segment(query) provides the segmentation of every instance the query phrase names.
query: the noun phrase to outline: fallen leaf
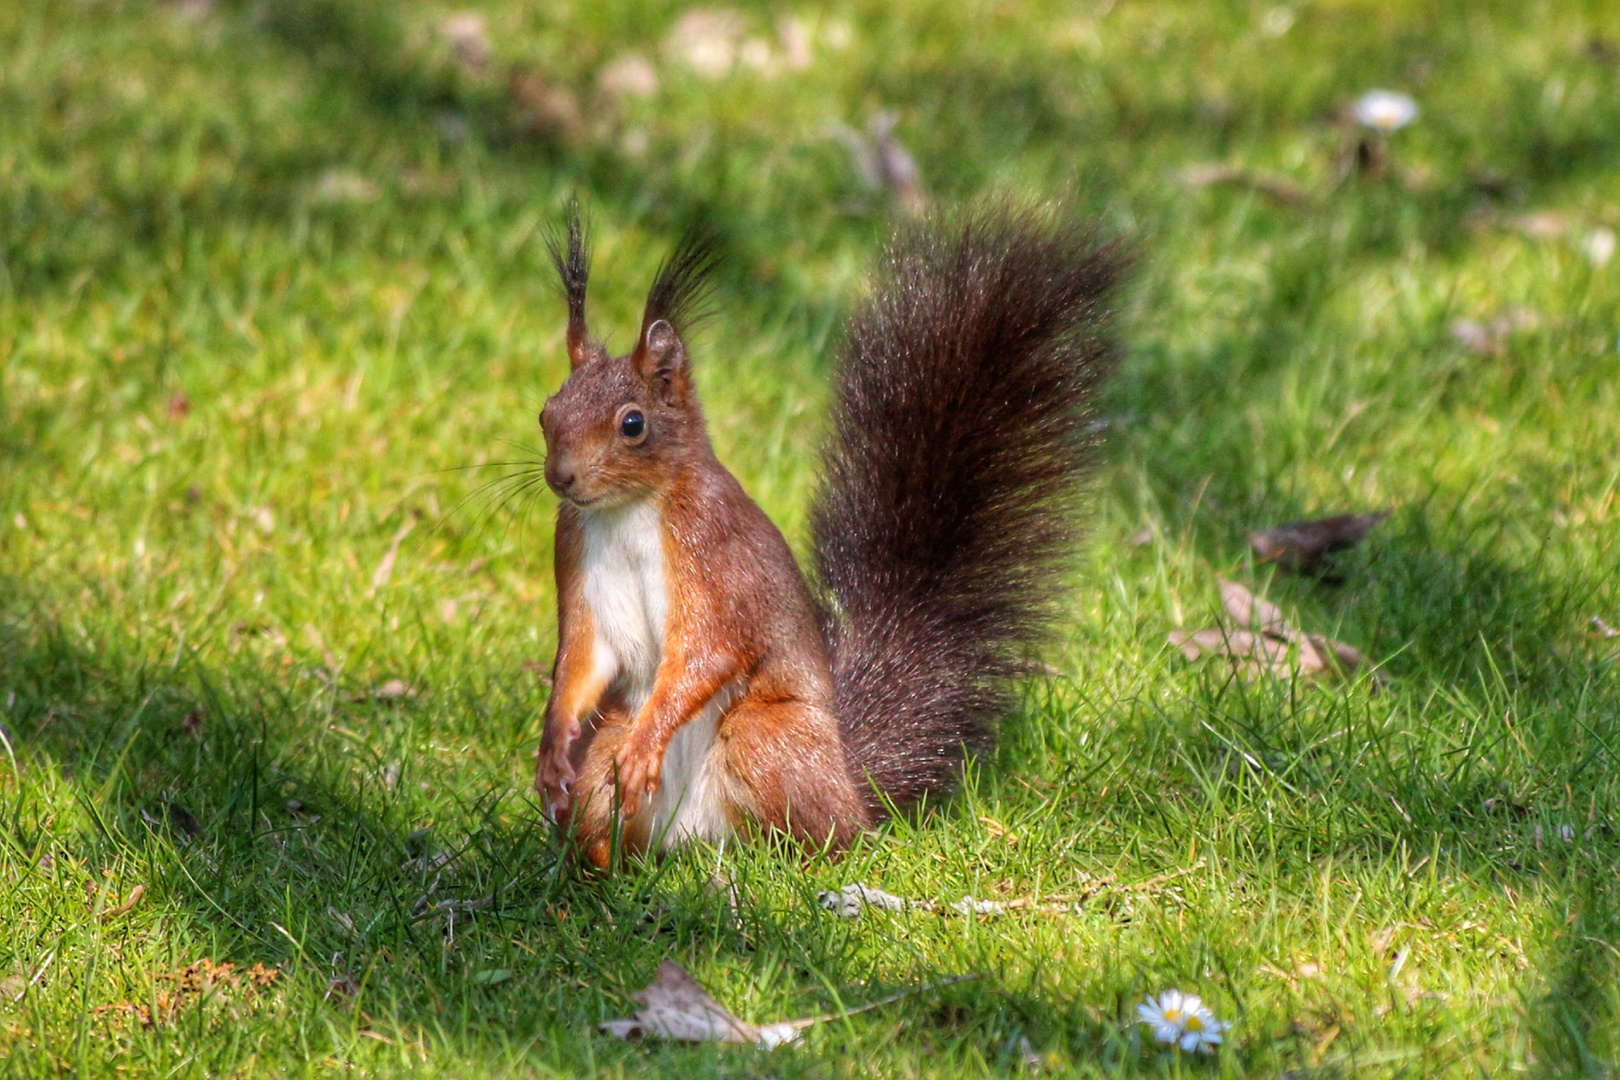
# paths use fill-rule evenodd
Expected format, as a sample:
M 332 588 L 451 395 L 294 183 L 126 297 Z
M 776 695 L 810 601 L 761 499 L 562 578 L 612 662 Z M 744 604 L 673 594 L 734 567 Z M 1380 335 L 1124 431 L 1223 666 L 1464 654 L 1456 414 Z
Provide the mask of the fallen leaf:
M 1252 548 L 1262 560 L 1276 562 L 1287 570 L 1318 575 L 1330 572 L 1329 556 L 1352 548 L 1362 540 L 1372 528 L 1390 516 L 1389 510 L 1357 515 L 1340 515 L 1324 519 L 1292 522 L 1264 531 L 1250 533 L 1248 538 Z
M 1286 659 L 1287 643 L 1275 641 L 1255 632 L 1217 627 L 1212 627 L 1196 631 L 1176 630 L 1169 635 L 1171 642 L 1191 661 L 1196 661 L 1207 655 L 1251 656 L 1257 653 L 1263 654 L 1268 661 Z
M 185 394 L 180 392 L 175 392 L 170 397 L 166 406 L 166 414 L 168 419 L 173 422 L 184 421 L 191 411 L 191 402 Z
M 1244 586 L 1224 578 L 1219 578 L 1218 582 L 1224 609 L 1231 618 L 1241 625 L 1255 629 L 1267 635 L 1288 639 L 1292 633 L 1279 608 L 1267 601 L 1257 597 Z
M 756 1026 L 738 1018 L 713 999 L 682 967 L 669 959 L 660 965 L 654 982 L 634 997 L 644 1006 L 633 1018 L 605 1021 L 600 1029 L 620 1039 L 650 1038 L 684 1042 L 716 1042 L 750 1044 L 767 1051 L 796 1040 L 805 1029 L 822 1022 L 841 1019 L 885 1005 L 908 996 L 979 977 L 975 975 L 957 976 L 919 987 L 903 990 L 863 1005 L 832 1014 Z
M 1223 578 L 1218 579 L 1225 611 L 1242 628 L 1210 627 L 1196 631 L 1174 630 L 1168 640 L 1192 662 L 1207 656 L 1225 656 L 1241 679 L 1252 680 L 1269 673 L 1285 679 L 1297 675 L 1327 679 L 1350 677 L 1369 665 L 1364 655 L 1352 647 L 1321 635 L 1302 633 L 1291 626 L 1274 604 L 1257 597 L 1245 587 Z M 1381 675 L 1373 673 L 1374 689 L 1383 682 Z
M 633 1018 L 607 1021 L 600 1026 L 615 1037 L 627 1039 L 655 1038 L 691 1042 L 761 1043 L 761 1030 L 736 1017 L 717 1002 L 678 964 L 666 959 L 660 966 L 654 982 L 635 996 L 644 1006 Z

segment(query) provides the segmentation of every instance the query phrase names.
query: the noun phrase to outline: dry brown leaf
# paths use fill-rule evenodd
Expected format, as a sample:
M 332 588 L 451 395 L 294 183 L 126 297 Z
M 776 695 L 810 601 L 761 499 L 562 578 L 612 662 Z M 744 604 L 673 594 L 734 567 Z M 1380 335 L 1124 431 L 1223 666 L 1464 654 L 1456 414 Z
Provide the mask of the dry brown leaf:
M 1176 630 L 1169 634 L 1169 642 L 1193 662 L 1208 656 L 1226 656 L 1236 674 L 1247 682 L 1269 674 L 1285 679 L 1298 675 L 1314 678 L 1349 678 L 1368 665 L 1365 656 L 1350 646 L 1318 634 L 1306 634 L 1292 627 L 1274 604 L 1256 596 L 1242 585 L 1220 577 L 1219 582 L 1224 610 L 1242 629 L 1217 626 L 1194 631 Z M 1374 687 L 1383 682 L 1374 672 Z
M 173 422 L 183 421 L 189 415 L 192 406 L 188 397 L 183 392 L 175 392 L 170 396 L 166 408 L 166 414 L 168 419 Z
M 1322 519 L 1292 522 L 1264 531 L 1250 533 L 1248 538 L 1252 548 L 1263 561 L 1274 561 L 1287 570 L 1320 575 L 1329 570 L 1328 557 L 1351 548 L 1363 540 L 1372 528 L 1390 516 L 1389 510 L 1359 515 L 1340 515 Z
M 904 997 L 976 977 L 975 975 L 959 976 L 915 988 L 899 991 L 869 1003 L 838 1013 L 756 1026 L 741 1020 L 718 1003 L 679 964 L 666 959 L 660 966 L 653 983 L 634 997 L 644 1006 L 633 1018 L 602 1022 L 602 1030 L 621 1039 L 660 1039 L 685 1042 L 718 1042 L 748 1044 L 767 1050 L 795 1041 L 804 1030 L 820 1022 L 839 1019 L 895 1002 Z
M 94 1015 L 123 1014 L 134 1018 L 145 1028 L 174 1021 L 192 1002 L 216 1000 L 239 991 L 249 1000 L 260 991 L 272 986 L 281 972 L 258 963 L 240 975 L 236 973 L 236 964 L 229 962 L 215 963 L 211 958 L 205 957 L 179 970 L 153 975 L 156 981 L 170 984 L 172 988 L 159 991 L 154 995 L 151 1004 L 138 1004 L 126 1001 L 96 1006 L 93 1010 Z M 243 976 L 249 981 L 244 987 Z
M 256 962 L 252 967 L 246 970 L 244 974 L 252 984 L 261 989 L 271 987 L 275 982 L 281 973 L 279 969 L 265 967 L 261 962 Z
M 1228 615 L 1241 626 L 1258 630 L 1266 635 L 1290 640 L 1295 633 L 1285 620 L 1279 608 L 1269 602 L 1257 597 L 1244 586 L 1220 577 L 1218 581 L 1224 608 Z
M 1171 643 L 1181 650 L 1189 660 L 1196 661 L 1206 655 L 1257 656 L 1264 662 L 1280 662 L 1286 660 L 1288 652 L 1287 644 L 1249 630 L 1237 630 L 1220 627 L 1211 627 L 1196 631 L 1175 630 L 1170 635 Z
M 754 1044 L 765 1050 L 794 1040 L 803 1029 L 813 1024 L 815 1020 L 793 1021 L 760 1028 L 739 1019 L 714 1000 L 686 971 L 673 961 L 665 960 L 659 967 L 655 981 L 635 997 L 644 1006 L 633 1018 L 607 1021 L 600 1026 L 605 1031 L 621 1039 L 651 1038 L 685 1042 L 717 1042 Z

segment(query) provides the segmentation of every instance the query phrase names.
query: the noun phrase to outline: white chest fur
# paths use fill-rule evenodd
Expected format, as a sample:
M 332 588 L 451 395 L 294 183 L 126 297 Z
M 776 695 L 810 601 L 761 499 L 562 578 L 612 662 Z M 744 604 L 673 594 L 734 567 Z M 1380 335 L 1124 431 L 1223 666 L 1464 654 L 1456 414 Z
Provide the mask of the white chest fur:
M 595 661 L 599 673 L 622 687 L 633 716 L 651 696 L 663 654 L 668 608 L 663 531 L 658 508 L 649 501 L 613 510 L 582 513 L 584 597 L 595 628 Z M 649 826 L 656 842 L 669 846 L 693 835 L 720 841 L 730 830 L 719 799 L 723 782 L 714 752 L 718 721 L 726 703 L 723 695 L 705 704 L 673 737 L 664 759 L 660 784 L 648 811 L 654 816 Z
M 662 526 L 658 508 L 649 501 L 615 509 L 582 514 L 584 597 L 595 627 L 597 671 L 623 682 L 632 709 L 639 709 L 651 694 L 662 652 L 668 605 L 665 578 Z

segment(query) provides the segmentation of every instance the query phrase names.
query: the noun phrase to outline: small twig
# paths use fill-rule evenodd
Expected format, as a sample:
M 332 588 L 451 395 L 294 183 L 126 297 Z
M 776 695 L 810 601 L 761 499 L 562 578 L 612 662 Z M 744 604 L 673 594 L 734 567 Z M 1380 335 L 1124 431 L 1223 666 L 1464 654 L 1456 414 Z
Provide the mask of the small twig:
M 1149 889 L 1163 883 L 1195 872 L 1203 868 L 1205 864 L 1204 859 L 1200 859 L 1192 865 L 1163 873 L 1145 881 L 1121 887 L 1121 891 L 1137 891 Z

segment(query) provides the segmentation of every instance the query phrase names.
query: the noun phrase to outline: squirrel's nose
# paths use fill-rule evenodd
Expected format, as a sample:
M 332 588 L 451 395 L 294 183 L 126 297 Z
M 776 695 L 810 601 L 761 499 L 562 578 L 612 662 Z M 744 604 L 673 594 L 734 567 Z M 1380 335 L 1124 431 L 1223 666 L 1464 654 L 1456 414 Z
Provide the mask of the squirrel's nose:
M 548 460 L 545 469 L 545 473 L 548 484 L 552 489 L 560 494 L 565 494 L 574 484 L 576 476 L 572 467 L 566 463 L 554 460 Z

